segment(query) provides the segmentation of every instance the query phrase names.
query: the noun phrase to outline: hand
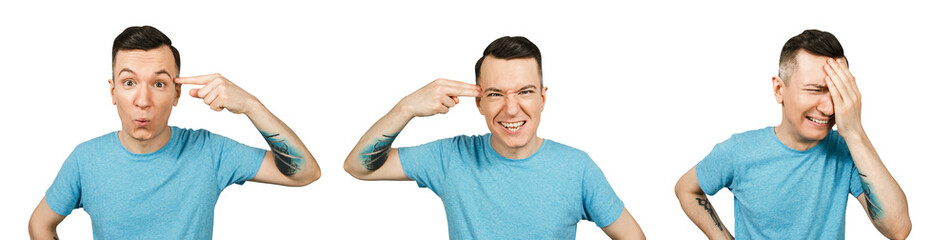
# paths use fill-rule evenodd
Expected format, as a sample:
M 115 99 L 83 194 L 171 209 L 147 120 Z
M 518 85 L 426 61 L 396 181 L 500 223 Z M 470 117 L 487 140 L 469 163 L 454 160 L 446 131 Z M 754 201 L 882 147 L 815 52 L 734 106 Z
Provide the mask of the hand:
M 860 119 L 861 115 L 861 96 L 854 77 L 849 71 L 847 66 L 842 59 L 831 59 L 827 59 L 827 65 L 823 66 L 827 76 L 825 80 L 830 91 L 834 108 L 834 118 L 840 134 L 845 137 L 857 134 L 861 134 L 863 130 Z
M 476 97 L 480 95 L 480 86 L 447 79 L 437 79 L 405 97 L 398 103 L 396 108 L 414 117 L 425 116 L 430 116 L 439 113 L 447 113 L 449 109 L 459 103 L 459 96 Z
M 198 76 L 177 78 L 174 81 L 179 84 L 187 84 L 204 85 L 204 87 L 189 90 L 189 95 L 196 98 L 201 98 L 212 110 L 219 111 L 226 109 L 234 113 L 247 113 L 258 101 L 255 97 L 239 87 L 221 75 L 216 73 L 212 74 Z

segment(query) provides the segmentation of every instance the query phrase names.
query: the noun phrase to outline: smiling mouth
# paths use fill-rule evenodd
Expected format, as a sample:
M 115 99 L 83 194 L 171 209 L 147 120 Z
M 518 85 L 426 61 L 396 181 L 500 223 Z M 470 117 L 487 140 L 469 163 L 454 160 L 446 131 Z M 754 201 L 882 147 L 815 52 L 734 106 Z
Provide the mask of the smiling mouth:
M 521 127 L 527 122 L 525 121 L 519 121 L 517 122 L 499 122 L 504 128 L 510 132 L 516 132 L 521 129 Z
M 818 124 L 828 124 L 832 118 L 825 120 L 821 120 L 807 116 L 806 118 L 811 121 Z

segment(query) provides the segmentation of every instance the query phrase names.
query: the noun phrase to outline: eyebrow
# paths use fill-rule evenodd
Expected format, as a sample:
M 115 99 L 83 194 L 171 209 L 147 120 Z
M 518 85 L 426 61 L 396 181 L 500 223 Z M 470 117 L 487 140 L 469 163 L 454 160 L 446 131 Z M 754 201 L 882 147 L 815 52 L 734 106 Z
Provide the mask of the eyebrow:
M 502 90 L 497 88 L 490 87 L 490 88 L 483 89 L 483 92 L 502 92 Z M 527 85 L 522 87 L 517 91 L 521 91 L 529 89 L 534 89 L 538 88 L 534 85 Z
M 124 72 L 127 72 L 131 74 L 136 75 L 136 73 L 135 72 L 128 68 L 124 68 L 116 75 L 120 75 Z M 166 74 L 167 75 L 170 77 L 172 77 L 172 76 L 168 71 L 164 70 L 160 70 L 155 72 L 156 75 Z

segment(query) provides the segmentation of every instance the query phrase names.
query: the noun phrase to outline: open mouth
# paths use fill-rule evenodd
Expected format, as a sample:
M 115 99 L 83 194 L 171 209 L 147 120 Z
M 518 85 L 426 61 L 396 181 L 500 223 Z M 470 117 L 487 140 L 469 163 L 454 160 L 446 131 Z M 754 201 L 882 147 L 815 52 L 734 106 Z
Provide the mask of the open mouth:
M 811 121 L 817 124 L 824 125 L 829 123 L 832 118 L 824 120 L 820 120 L 812 117 L 807 116 L 806 118 Z
M 503 122 L 499 122 L 508 132 L 513 133 L 519 131 L 524 125 L 527 121 L 507 122 Z

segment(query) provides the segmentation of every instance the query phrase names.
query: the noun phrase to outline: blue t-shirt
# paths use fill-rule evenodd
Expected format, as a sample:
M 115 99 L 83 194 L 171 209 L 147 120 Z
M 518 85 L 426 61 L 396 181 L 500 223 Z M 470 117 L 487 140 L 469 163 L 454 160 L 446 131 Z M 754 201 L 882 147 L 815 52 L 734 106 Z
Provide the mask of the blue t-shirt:
M 212 233 L 214 208 L 220 193 L 227 186 L 234 183 L 241 184 L 255 176 L 262 162 L 265 150 L 247 146 L 204 130 L 194 130 L 171 127 L 171 137 L 165 146 L 155 152 L 144 154 L 135 154 L 128 151 L 119 143 L 117 131 L 93 139 L 78 145 L 65 161 L 53 183 L 46 193 L 46 202 L 54 212 L 66 216 L 75 208 L 82 208 L 90 215 L 95 239 L 212 239 Z
M 716 145 L 708 156 L 696 166 L 697 178 L 700 186 L 706 194 L 713 195 L 726 186 L 734 194 L 735 236 L 739 239 L 844 239 L 845 211 L 850 193 L 855 197 L 863 193 L 858 173 L 845 142 L 836 131 L 832 131 L 815 146 L 804 151 L 794 150 L 782 144 L 777 137 L 772 126 L 733 135 L 730 139 Z
M 450 239 L 575 239 L 577 223 L 581 220 L 593 221 L 600 227 L 607 227 L 621 215 L 624 205 L 614 192 L 601 171 L 585 152 L 550 140 L 545 140 L 537 152 L 525 159 L 508 159 L 495 152 L 490 144 L 490 133 L 480 136 L 462 136 L 434 141 L 417 147 L 399 148 L 399 156 L 405 174 L 417 182 L 419 186 L 429 188 L 441 198 L 446 212 Z

